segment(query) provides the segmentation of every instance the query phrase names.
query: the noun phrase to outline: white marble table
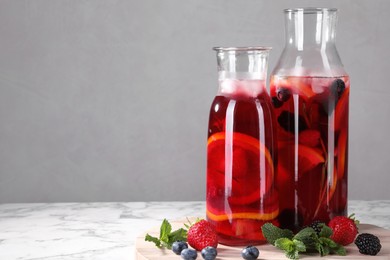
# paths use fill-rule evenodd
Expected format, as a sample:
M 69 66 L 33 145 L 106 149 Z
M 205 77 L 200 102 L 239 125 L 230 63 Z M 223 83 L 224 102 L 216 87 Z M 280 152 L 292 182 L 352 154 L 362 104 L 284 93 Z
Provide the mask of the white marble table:
M 136 236 L 148 229 L 155 226 L 159 226 L 163 218 L 170 220 L 180 219 L 190 216 L 204 216 L 205 208 L 205 202 L 132 202 L 130 203 L 65 203 L 43 204 L 0 204 L 0 260 L 7 260 L 88 260 L 99 260 L 134 259 L 134 244 Z M 354 212 L 361 223 L 371 224 L 390 229 L 390 200 L 384 201 L 349 201 L 349 213 Z

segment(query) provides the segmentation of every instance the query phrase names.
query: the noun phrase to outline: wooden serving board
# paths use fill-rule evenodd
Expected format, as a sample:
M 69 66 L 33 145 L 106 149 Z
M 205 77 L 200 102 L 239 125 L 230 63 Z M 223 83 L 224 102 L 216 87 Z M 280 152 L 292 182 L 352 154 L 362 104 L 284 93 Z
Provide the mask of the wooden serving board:
M 365 224 L 359 224 L 359 233 L 371 233 L 379 237 L 382 247 L 381 251 L 379 252 L 377 256 L 369 256 L 360 254 L 356 246 L 352 244 L 346 247 L 347 251 L 347 256 L 342 256 L 332 255 L 324 257 L 320 257 L 319 254 L 309 255 L 301 255 L 300 259 L 308 260 L 341 259 L 376 259 L 390 260 L 390 230 L 385 229 L 377 226 Z M 153 243 L 144 241 L 146 232 L 153 236 L 159 237 L 159 227 L 154 227 L 137 237 L 136 242 L 136 247 L 135 252 L 137 260 L 181 260 L 180 256 L 176 255 L 170 250 L 157 248 Z M 260 252 L 259 259 L 285 260 L 286 258 L 283 252 L 271 245 L 267 244 L 263 245 L 257 246 Z M 241 259 L 241 251 L 243 247 L 233 247 L 225 246 L 220 244 L 217 249 L 218 253 L 217 259 L 222 260 Z M 173 229 L 184 227 L 184 221 L 171 222 Z M 202 258 L 199 251 L 197 260 Z

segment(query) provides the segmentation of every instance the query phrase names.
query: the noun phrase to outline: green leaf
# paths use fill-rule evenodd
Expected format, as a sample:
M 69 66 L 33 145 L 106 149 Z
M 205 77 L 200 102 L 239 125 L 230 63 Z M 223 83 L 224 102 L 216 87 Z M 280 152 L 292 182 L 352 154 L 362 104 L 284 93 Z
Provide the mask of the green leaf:
M 315 245 L 316 250 L 320 253 L 321 257 L 324 253 L 323 245 L 319 243 L 318 243 L 316 244 Z
M 160 227 L 160 231 L 159 238 L 151 236 L 148 234 L 146 234 L 145 239 L 145 241 L 151 242 L 155 243 L 156 246 L 160 248 L 165 247 L 169 249 L 171 249 L 173 242 L 178 241 L 187 241 L 187 230 L 181 228 L 172 232 L 172 227 L 170 223 L 165 219 L 164 219 Z
M 172 227 L 170 223 L 165 219 L 164 219 L 161 225 L 160 230 L 160 240 L 166 243 L 169 243 L 169 234 L 171 233 Z
M 310 227 L 307 227 L 303 229 L 294 236 L 294 240 L 298 240 L 304 243 L 304 244 L 308 250 L 313 249 L 315 249 L 315 245 L 317 241 L 317 235 L 314 229 Z
M 322 256 L 324 256 L 329 255 L 330 251 L 330 248 L 327 246 L 323 246 L 323 251 L 321 255 Z
M 148 234 L 146 234 L 145 239 L 145 241 L 156 243 L 155 244 L 158 248 L 159 246 L 160 248 L 161 244 L 160 240 L 156 237 L 154 237 Z
M 299 259 L 299 252 L 295 250 L 294 251 L 288 252 L 285 253 L 286 257 L 292 259 L 297 260 L 295 259 Z
M 338 255 L 345 256 L 347 254 L 346 250 L 343 246 L 339 245 L 338 246 L 337 248 L 332 248 L 331 252 Z
M 294 244 L 294 243 L 291 239 L 287 238 L 280 238 L 275 241 L 275 246 L 278 248 L 287 252 L 293 251 L 295 247 Z
M 333 241 L 332 239 L 324 237 L 320 237 L 322 238 L 319 238 L 320 243 L 327 246 L 331 248 L 335 248 L 338 247 L 338 244 Z
M 181 228 L 179 229 L 174 231 L 169 234 L 169 242 L 172 243 L 176 241 L 186 241 L 187 239 L 187 231 L 185 229 Z
M 323 223 L 322 228 L 319 234 L 320 237 L 324 237 L 328 238 L 332 236 L 333 232 L 331 228 L 324 224 Z
M 294 237 L 296 239 L 300 240 L 302 238 L 310 237 L 314 234 L 316 233 L 314 229 L 310 227 L 307 227 L 303 229 L 297 233 Z
M 287 229 L 282 229 L 278 227 L 277 227 L 271 223 L 265 223 L 262 227 L 262 232 L 264 236 L 270 244 L 275 245 L 275 241 L 281 238 L 285 238 L 292 239 L 294 235 L 292 231 Z
M 299 240 L 293 239 L 294 246 L 297 251 L 300 252 L 306 252 L 306 247 L 304 243 L 303 242 Z

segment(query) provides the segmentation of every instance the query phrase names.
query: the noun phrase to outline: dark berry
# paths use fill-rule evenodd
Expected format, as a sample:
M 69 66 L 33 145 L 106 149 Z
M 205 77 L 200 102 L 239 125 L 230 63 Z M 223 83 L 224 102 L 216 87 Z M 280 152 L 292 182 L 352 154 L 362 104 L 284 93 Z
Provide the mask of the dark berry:
M 182 250 L 188 248 L 188 244 L 186 242 L 182 241 L 177 241 L 172 244 L 172 250 L 175 254 L 180 255 Z
M 201 254 L 203 258 L 203 259 L 208 260 L 213 260 L 215 259 L 217 255 L 217 252 L 216 248 L 209 246 L 208 246 L 203 249 L 202 248 Z
M 318 220 L 314 220 L 310 225 L 307 226 L 313 228 L 318 235 L 319 235 L 321 231 L 323 226 L 325 223 Z
M 377 255 L 377 253 L 381 250 L 381 246 L 379 238 L 374 235 L 367 233 L 361 233 L 363 234 L 359 234 L 355 240 L 355 244 L 356 244 L 361 254 L 370 255 Z
M 278 122 L 281 127 L 285 130 L 292 133 L 295 133 L 295 114 L 287 111 L 283 111 L 279 116 L 277 119 Z M 300 116 L 296 115 L 298 116 L 298 131 L 300 132 L 306 129 L 308 127 L 307 126 L 304 119 Z
M 256 247 L 252 246 L 248 246 L 242 250 L 241 255 L 243 259 L 248 260 L 253 260 L 257 259 L 259 255 L 259 251 Z
M 285 102 L 290 98 L 291 94 L 290 90 L 286 88 L 280 88 L 277 92 L 277 94 L 276 95 L 278 100 L 282 102 Z
M 281 228 L 285 229 L 289 229 L 295 232 L 297 232 L 301 229 L 298 227 L 302 227 L 303 223 L 303 218 L 302 214 L 299 213 L 292 209 L 285 209 L 279 214 L 278 218 L 280 225 Z
M 276 108 L 280 108 L 283 104 L 283 102 L 279 101 L 277 97 L 272 97 L 272 103 L 275 109 Z
M 197 251 L 193 249 L 190 249 L 186 248 L 181 251 L 181 258 L 185 260 L 195 260 L 197 257 Z
M 333 81 L 331 85 L 331 89 L 333 93 L 337 94 L 337 97 L 340 97 L 342 93 L 343 93 L 345 89 L 345 85 L 344 81 L 340 79 L 337 79 Z

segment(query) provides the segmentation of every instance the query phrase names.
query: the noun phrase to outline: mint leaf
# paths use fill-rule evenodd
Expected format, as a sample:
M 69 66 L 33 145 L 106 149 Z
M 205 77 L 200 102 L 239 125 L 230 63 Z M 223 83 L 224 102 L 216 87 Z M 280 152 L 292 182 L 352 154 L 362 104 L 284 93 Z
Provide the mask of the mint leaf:
M 321 256 L 324 256 L 329 255 L 330 251 L 330 248 L 328 246 L 324 245 L 323 244 Z
M 155 244 L 158 248 L 159 246 L 160 248 L 161 244 L 160 240 L 156 237 L 154 237 L 148 234 L 146 234 L 145 239 L 145 241 L 156 243 Z
M 158 247 L 160 248 L 165 247 L 169 249 L 171 249 L 173 242 L 178 241 L 187 241 L 187 232 L 185 229 L 181 228 L 172 232 L 172 227 L 168 220 L 164 219 L 160 227 L 160 231 L 159 238 L 146 234 L 145 239 L 145 241 L 152 242 Z
M 294 240 L 298 240 L 302 242 L 306 247 L 306 249 L 310 251 L 315 249 L 315 245 L 317 241 L 317 235 L 314 229 L 310 227 L 307 227 L 303 229 L 294 236 Z
M 320 254 L 322 257 L 324 253 L 323 245 L 319 243 L 315 244 L 316 251 L 317 250 Z
M 322 237 L 320 238 L 319 239 L 320 243 L 327 246 L 331 248 L 335 248 L 339 245 L 331 239 L 330 238 Z
M 284 251 L 285 251 L 286 258 L 287 257 L 291 259 L 298 259 L 299 257 L 299 252 L 304 252 L 306 251 L 306 247 L 304 243 L 302 241 L 296 240 L 292 240 L 288 238 L 280 238 L 275 241 L 275 246 L 280 249 Z
M 299 252 L 295 250 L 294 251 L 288 252 L 285 253 L 286 257 L 292 259 L 297 260 L 295 259 L 299 259 Z
M 293 239 L 294 246 L 297 251 L 300 252 L 306 252 L 306 247 L 304 243 L 303 242 L 299 240 Z
M 334 248 L 331 249 L 331 252 L 338 255 L 345 256 L 347 254 L 346 250 L 342 245 L 338 245 L 338 247 Z
M 271 223 L 265 223 L 262 227 L 262 232 L 264 236 L 270 244 L 275 245 L 275 241 L 281 238 L 285 238 L 292 239 L 294 235 L 292 231 L 287 229 L 282 229 L 278 227 L 277 227 Z
M 161 225 L 160 230 L 160 240 L 166 243 L 170 242 L 169 241 L 169 234 L 171 233 L 172 227 L 170 223 L 165 219 L 164 219 Z
M 319 240 L 320 244 L 324 246 L 322 247 L 326 247 L 329 249 L 330 253 L 333 253 L 339 255 L 346 255 L 346 250 L 342 245 L 338 244 L 331 239 L 329 238 L 321 237 Z
M 187 231 L 185 229 L 181 228 L 175 231 L 170 233 L 168 237 L 169 237 L 169 242 L 172 243 L 176 241 L 186 241 L 187 235 Z
M 280 238 L 275 241 L 275 246 L 280 249 L 285 251 L 289 252 L 294 250 L 294 243 L 291 239 L 287 238 Z
M 331 236 L 333 233 L 332 229 L 326 225 L 324 224 L 323 223 L 321 230 L 319 234 L 320 237 L 327 237 L 327 238 L 331 237 Z

